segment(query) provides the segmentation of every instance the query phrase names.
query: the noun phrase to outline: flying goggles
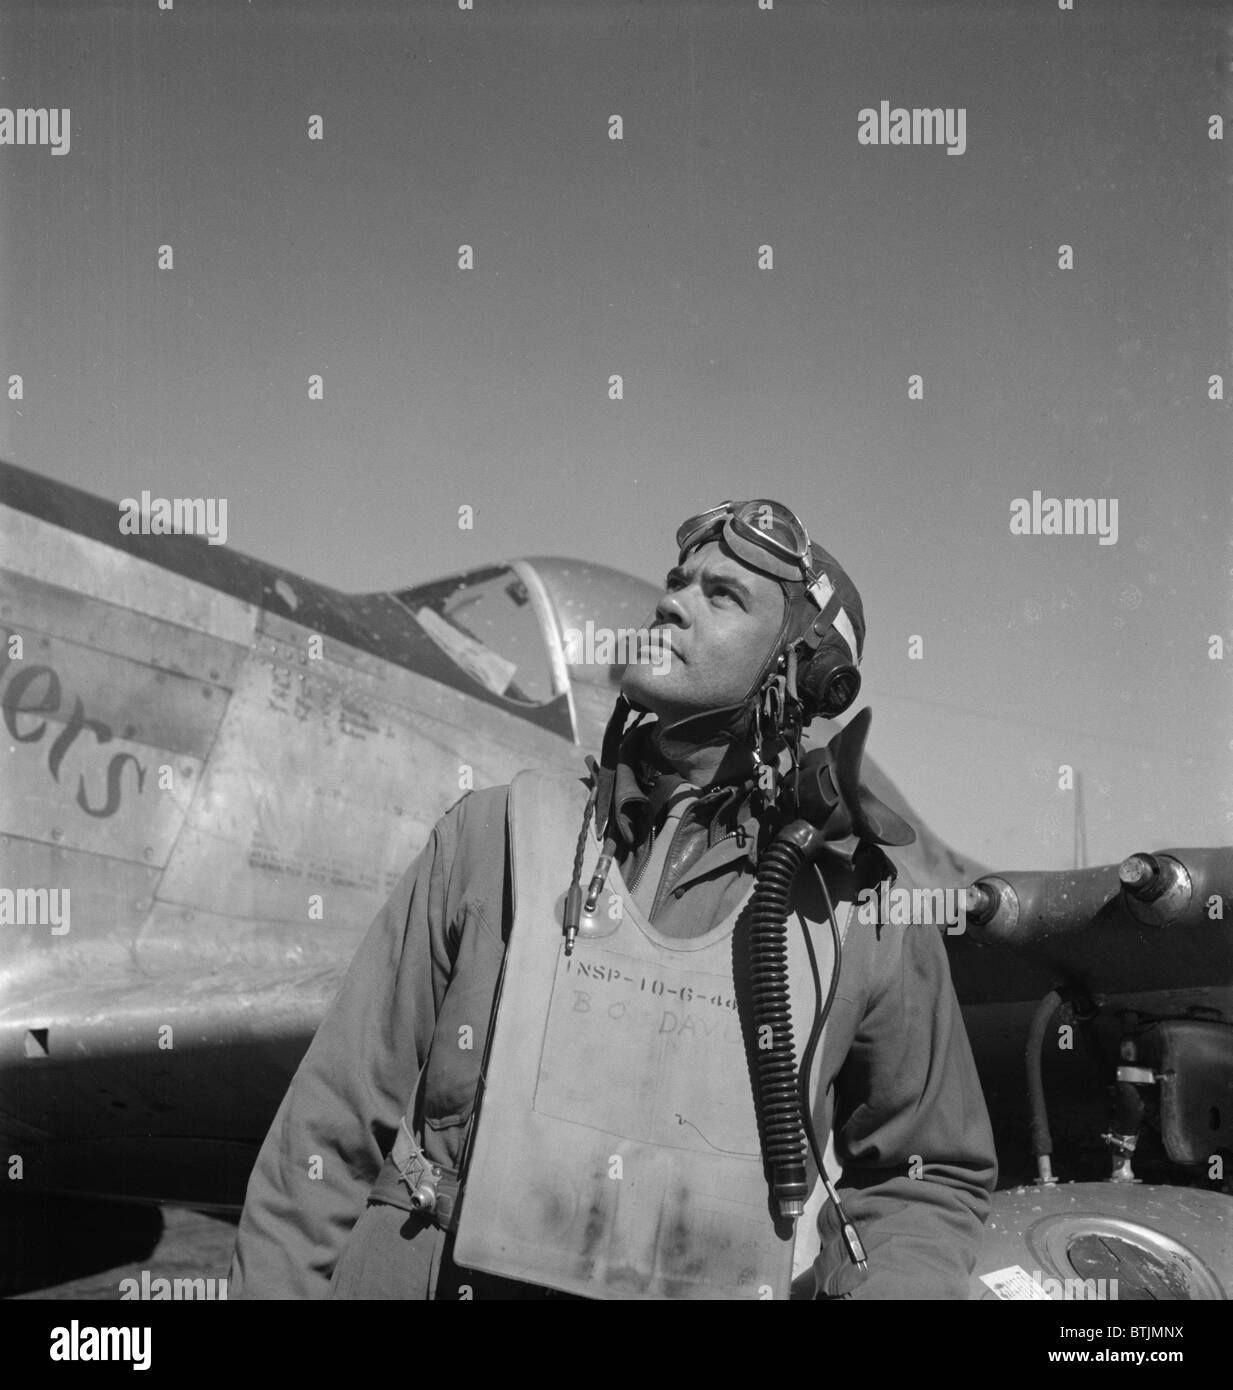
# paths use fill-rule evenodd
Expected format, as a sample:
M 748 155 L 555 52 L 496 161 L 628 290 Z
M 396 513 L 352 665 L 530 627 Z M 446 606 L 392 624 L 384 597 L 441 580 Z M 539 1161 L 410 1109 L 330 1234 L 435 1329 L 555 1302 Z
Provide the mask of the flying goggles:
M 777 579 L 801 582 L 819 614 L 801 641 L 811 651 L 816 650 L 832 626 L 845 642 L 854 661 L 859 662 L 860 656 L 855 631 L 828 574 L 812 567 L 810 538 L 804 525 L 792 511 L 777 501 L 759 498 L 740 502 L 728 501 L 691 517 L 678 528 L 676 535 L 680 561 L 697 546 L 719 538 L 742 562 Z

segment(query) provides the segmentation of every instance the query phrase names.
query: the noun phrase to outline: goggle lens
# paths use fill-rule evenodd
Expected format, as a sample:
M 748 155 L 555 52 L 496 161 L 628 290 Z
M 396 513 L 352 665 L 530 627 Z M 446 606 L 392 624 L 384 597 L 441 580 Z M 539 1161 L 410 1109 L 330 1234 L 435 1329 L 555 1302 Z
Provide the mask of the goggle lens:
M 806 529 L 797 517 L 783 505 L 768 499 L 753 499 L 737 503 L 729 501 L 691 517 L 678 528 L 676 535 L 678 551 L 682 554 L 713 536 L 718 536 L 727 524 L 739 535 L 778 558 L 794 562 L 809 577 L 809 538 Z
M 784 558 L 796 561 L 807 567 L 809 559 L 809 538 L 804 526 L 794 514 L 781 504 L 767 499 L 754 499 L 738 505 L 732 516 L 732 524 L 737 533 Z
M 676 531 L 676 540 L 679 553 L 695 547 L 709 532 L 719 533 L 723 524 L 732 514 L 735 504 L 728 500 L 716 507 L 713 507 L 686 520 Z

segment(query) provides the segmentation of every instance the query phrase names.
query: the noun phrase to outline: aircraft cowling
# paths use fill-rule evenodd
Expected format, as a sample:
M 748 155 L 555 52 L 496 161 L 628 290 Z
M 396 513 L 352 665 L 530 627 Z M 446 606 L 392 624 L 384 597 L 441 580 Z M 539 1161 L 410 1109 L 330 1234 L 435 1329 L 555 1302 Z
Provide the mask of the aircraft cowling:
M 967 932 L 969 949 L 1001 945 L 1044 970 L 1095 993 L 1233 986 L 1233 848 L 1186 848 L 1155 852 L 1153 859 L 1176 867 L 1185 889 L 1173 894 L 1153 921 L 1144 906 L 1120 880 L 1118 864 L 1071 871 L 1009 871 L 981 876 L 968 896 Z

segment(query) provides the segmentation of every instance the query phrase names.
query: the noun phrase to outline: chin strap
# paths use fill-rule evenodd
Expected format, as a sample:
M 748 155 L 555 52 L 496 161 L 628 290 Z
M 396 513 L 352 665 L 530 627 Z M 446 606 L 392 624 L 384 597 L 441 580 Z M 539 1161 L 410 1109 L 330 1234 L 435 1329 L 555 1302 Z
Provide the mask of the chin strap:
M 793 603 L 791 595 L 781 582 L 781 590 L 784 600 L 783 613 L 779 630 L 766 658 L 745 697 L 745 702 L 760 700 L 768 680 L 773 679 L 780 659 L 785 653 L 785 644 L 792 621 L 793 613 Z M 794 642 L 788 650 L 795 650 Z
M 797 688 L 797 678 L 798 664 L 797 649 L 794 644 L 787 652 L 787 665 L 785 675 L 786 691 L 792 700 L 799 702 L 799 696 Z

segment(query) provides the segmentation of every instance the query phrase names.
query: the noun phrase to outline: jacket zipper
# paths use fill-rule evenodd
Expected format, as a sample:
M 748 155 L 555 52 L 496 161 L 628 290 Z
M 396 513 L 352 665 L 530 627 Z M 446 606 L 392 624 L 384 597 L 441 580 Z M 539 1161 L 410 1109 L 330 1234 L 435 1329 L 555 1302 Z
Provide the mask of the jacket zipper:
M 653 851 L 656 835 L 653 825 L 650 834 L 650 838 L 647 855 L 639 866 L 633 880 L 627 885 L 631 895 L 636 888 L 642 877 Z
M 663 885 L 661 875 L 661 883 L 657 888 L 655 898 L 652 903 L 650 912 L 648 914 L 648 920 L 652 920 L 662 904 L 661 896 Z M 632 895 L 635 885 L 641 878 L 653 850 L 655 833 L 652 828 L 651 844 L 646 858 L 640 867 L 634 884 L 629 886 Z M 728 833 L 716 840 L 713 844 L 709 844 L 705 853 L 721 844 L 728 839 L 737 837 L 741 832 L 737 830 Z M 671 856 L 671 848 L 670 844 L 668 857 L 665 861 L 665 869 Z M 677 834 L 684 823 L 684 819 L 677 825 Z
M 641 880 L 653 852 L 656 838 L 656 831 L 653 825 L 651 828 L 647 854 L 640 865 L 633 879 L 626 885 L 631 896 Z M 742 834 L 742 830 L 738 828 L 715 841 L 713 845 L 708 845 L 708 851 L 730 838 L 734 838 Z M 653 917 L 655 911 L 660 905 L 658 901 L 654 901 L 648 917 Z M 679 833 L 684 820 L 677 825 L 677 833 Z M 692 814 L 693 807 L 686 814 Z M 657 889 L 656 898 L 660 895 Z M 671 853 L 671 845 L 669 851 L 669 858 Z

